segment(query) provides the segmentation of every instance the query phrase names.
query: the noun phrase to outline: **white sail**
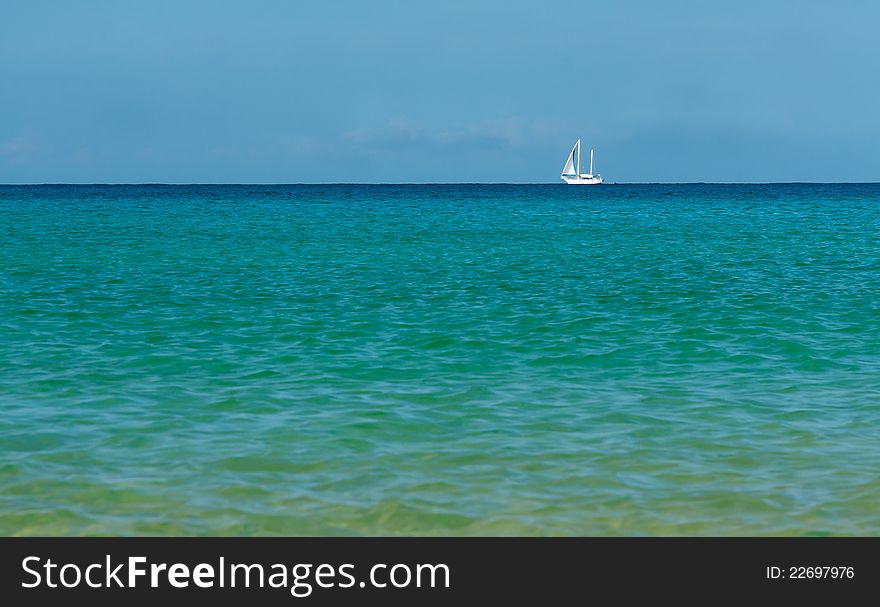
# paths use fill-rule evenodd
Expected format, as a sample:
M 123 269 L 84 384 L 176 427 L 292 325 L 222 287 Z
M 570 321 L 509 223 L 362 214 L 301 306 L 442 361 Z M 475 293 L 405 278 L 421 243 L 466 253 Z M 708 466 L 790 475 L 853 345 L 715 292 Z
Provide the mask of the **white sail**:
M 562 171 L 562 175 L 576 175 L 575 160 L 575 153 L 578 147 L 579 140 L 572 149 L 570 153 Z

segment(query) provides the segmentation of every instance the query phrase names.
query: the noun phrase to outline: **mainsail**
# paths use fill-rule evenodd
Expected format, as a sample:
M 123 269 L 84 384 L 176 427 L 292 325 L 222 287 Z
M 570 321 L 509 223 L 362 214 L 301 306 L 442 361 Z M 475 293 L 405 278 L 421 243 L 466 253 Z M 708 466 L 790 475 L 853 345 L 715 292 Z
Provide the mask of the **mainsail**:
M 578 140 L 572 150 L 568 158 L 562 171 L 562 175 L 571 176 L 576 175 L 575 160 L 575 152 L 578 151 L 578 147 L 580 143 L 580 140 Z

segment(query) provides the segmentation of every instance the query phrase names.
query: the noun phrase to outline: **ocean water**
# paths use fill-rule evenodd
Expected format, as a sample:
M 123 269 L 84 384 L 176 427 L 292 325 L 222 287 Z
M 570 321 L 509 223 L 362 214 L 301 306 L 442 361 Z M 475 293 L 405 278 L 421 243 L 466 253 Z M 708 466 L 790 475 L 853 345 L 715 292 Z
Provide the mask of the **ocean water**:
M 880 483 L 880 185 L 691 185 L 559 186 L 0 186 L 0 535 L 186 534 L 723 535 L 879 534 Z

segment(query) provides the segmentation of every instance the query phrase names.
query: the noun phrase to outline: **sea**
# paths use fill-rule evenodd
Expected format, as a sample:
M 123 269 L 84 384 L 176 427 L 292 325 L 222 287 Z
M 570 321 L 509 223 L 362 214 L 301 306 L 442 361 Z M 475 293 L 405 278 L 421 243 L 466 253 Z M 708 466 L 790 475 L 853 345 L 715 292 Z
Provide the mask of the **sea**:
M 0 186 L 0 535 L 880 535 L 880 184 L 461 185 L 182 185 Z

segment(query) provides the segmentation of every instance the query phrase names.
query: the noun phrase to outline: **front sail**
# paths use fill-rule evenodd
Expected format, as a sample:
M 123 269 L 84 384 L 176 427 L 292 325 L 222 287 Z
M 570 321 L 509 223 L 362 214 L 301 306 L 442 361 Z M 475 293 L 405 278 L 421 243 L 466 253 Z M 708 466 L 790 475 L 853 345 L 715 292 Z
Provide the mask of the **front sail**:
M 576 170 L 574 164 L 574 156 L 577 149 L 577 143 L 576 143 L 569 155 L 569 156 L 562 171 L 562 176 L 572 176 L 576 175 Z

